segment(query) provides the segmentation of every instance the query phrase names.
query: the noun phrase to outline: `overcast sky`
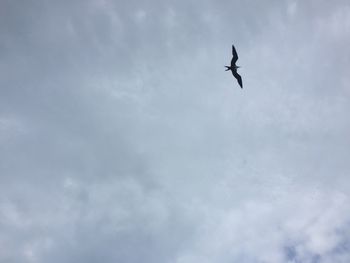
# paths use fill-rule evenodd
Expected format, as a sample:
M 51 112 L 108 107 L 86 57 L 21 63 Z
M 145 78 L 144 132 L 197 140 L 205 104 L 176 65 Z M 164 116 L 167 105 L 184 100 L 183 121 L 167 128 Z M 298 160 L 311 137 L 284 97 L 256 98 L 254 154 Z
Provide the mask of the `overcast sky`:
M 350 263 L 350 48 L 350 2 L 346 0 L 265 0 L 238 1 L 190 0 L 165 1 L 77 0 L 52 1 L 38 0 L 0 0 L 0 261 L 12 263 L 101 263 L 329 263 Z M 237 48 L 244 89 L 240 88 L 230 72 L 223 71 L 231 59 L 231 43 Z

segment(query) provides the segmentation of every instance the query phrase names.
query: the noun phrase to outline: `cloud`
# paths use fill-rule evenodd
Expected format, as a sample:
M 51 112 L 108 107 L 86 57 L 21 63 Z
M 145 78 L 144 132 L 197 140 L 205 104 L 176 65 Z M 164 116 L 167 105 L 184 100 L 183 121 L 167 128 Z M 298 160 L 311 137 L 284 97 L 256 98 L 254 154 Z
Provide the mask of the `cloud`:
M 349 197 L 349 123 L 347 115 L 349 107 L 346 15 L 349 5 L 344 1 L 330 4 L 326 1 L 239 2 L 189 1 L 153 1 L 149 2 L 91 1 L 62 1 L 58 3 L 5 1 L 0 4 L 1 51 L 0 92 L 0 260 L 8 262 L 162 262 L 182 263 L 203 262 L 349 262 L 349 210 L 347 205 Z M 230 62 L 230 43 L 235 44 L 240 57 L 238 61 L 245 88 L 240 90 L 231 75 L 224 72 L 224 65 Z

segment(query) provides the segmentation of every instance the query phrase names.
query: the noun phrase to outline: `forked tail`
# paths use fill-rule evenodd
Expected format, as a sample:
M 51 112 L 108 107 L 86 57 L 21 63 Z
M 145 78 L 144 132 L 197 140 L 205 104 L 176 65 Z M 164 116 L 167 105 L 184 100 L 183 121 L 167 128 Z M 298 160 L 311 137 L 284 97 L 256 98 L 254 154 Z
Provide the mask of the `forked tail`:
M 224 66 L 226 67 L 225 71 L 231 70 L 231 67 L 229 66 Z

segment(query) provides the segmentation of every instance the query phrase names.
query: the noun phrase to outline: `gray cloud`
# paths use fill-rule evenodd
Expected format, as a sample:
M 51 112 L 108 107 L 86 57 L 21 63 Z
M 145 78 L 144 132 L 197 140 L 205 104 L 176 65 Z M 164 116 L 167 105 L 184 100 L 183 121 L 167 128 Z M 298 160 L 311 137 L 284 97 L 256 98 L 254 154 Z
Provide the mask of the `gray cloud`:
M 191 263 L 196 262 L 349 262 L 349 246 L 349 133 L 350 125 L 347 115 L 349 111 L 349 4 L 345 1 L 248 1 L 204 1 L 200 3 L 193 1 L 90 1 L 38 1 L 2 1 L 0 5 L 0 180 L 0 260 L 6 262 L 153 262 Z M 245 88 L 241 91 L 223 66 L 230 61 L 230 43 L 236 44 Z

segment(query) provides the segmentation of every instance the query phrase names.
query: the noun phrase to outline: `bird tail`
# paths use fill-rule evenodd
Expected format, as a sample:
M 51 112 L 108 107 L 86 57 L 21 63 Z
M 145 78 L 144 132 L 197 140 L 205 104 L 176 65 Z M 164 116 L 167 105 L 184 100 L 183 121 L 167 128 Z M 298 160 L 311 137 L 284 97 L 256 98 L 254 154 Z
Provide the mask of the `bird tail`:
M 231 67 L 229 66 L 224 66 L 226 67 L 225 71 L 231 70 Z

